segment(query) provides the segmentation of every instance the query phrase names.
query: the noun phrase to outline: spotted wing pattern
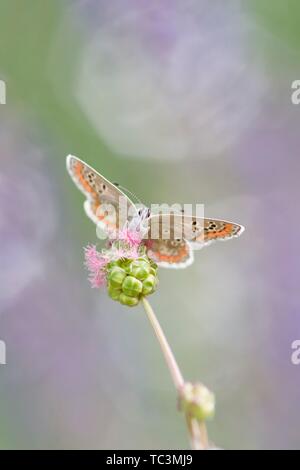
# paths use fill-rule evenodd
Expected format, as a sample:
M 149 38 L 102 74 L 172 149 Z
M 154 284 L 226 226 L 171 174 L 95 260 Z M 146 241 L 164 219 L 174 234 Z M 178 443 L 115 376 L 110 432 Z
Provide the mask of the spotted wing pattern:
M 127 201 L 128 213 L 132 218 L 136 212 L 135 206 L 131 201 L 121 190 L 111 183 L 91 167 L 76 157 L 69 154 L 67 158 L 67 170 L 75 183 L 82 193 L 86 196 L 86 200 L 84 204 L 84 208 L 87 215 L 93 222 L 106 231 L 111 230 L 118 229 L 120 224 L 120 219 L 119 210 L 120 200 Z M 107 209 L 111 206 L 111 210 Z
M 198 218 L 181 214 L 156 214 L 149 217 L 149 238 L 145 243 L 148 249 L 148 253 L 157 263 L 166 267 L 185 267 L 193 262 L 193 256 L 192 249 L 199 249 L 217 240 L 227 240 L 238 236 L 243 232 L 244 228 L 240 225 L 234 223 L 216 219 Z
M 166 240 L 160 239 L 152 240 L 150 239 L 145 242 L 147 249 L 147 254 L 154 262 L 163 267 L 172 268 L 170 267 L 179 268 L 183 268 L 189 266 L 193 261 L 193 251 L 189 243 L 185 239 L 179 240 Z

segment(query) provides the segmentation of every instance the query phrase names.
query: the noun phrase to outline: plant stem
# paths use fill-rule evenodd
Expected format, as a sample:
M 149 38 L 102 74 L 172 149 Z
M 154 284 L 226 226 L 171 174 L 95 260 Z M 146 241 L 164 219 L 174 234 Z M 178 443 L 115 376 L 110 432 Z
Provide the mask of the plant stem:
M 204 422 L 200 422 L 193 418 L 186 415 L 186 420 L 190 435 L 191 446 L 193 450 L 205 450 L 209 448 L 209 444 L 206 426 Z
M 194 450 L 203 450 L 203 446 L 201 444 L 200 433 L 200 429 L 199 424 L 197 427 L 197 421 L 186 414 L 186 419 L 188 430 L 190 435 L 190 439 L 191 447 Z
M 164 356 L 176 389 L 180 398 L 181 391 L 184 384 L 184 379 L 168 342 L 156 316 L 150 304 L 146 298 L 142 296 L 142 301 L 145 311 L 154 331 L 159 343 Z M 191 417 L 186 414 L 186 420 L 191 442 L 191 446 L 193 450 L 206 450 L 209 446 L 208 437 L 205 422 L 200 422 L 194 418 Z
M 180 370 L 173 354 L 168 342 L 153 310 L 150 304 L 147 299 L 143 296 L 142 301 L 149 320 L 152 326 L 158 340 L 166 361 L 167 365 L 169 369 L 175 386 L 177 390 L 180 390 L 184 383 L 184 380 Z

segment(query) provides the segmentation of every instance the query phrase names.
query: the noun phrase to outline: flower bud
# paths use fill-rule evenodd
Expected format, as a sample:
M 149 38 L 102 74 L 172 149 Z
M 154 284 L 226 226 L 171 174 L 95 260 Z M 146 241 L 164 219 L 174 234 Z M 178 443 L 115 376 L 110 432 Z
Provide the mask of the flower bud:
M 199 383 L 193 384 L 188 382 L 183 385 L 181 392 L 180 403 L 181 407 L 185 413 L 192 417 L 201 421 L 208 419 L 213 417 L 215 410 L 215 398 L 213 393 L 208 390 L 205 386 Z
M 151 275 L 156 276 L 157 272 L 157 269 L 153 267 L 151 267 L 150 270 L 150 274 L 153 274 Z
M 124 280 L 122 286 L 122 292 L 128 296 L 134 297 L 138 297 L 139 295 L 142 291 L 143 286 L 140 280 L 139 280 L 132 276 L 126 276 Z
M 108 275 L 108 280 L 110 284 L 110 285 L 121 288 L 123 282 L 126 276 L 126 274 L 125 270 L 120 267 L 116 266 L 113 266 Z
M 145 280 L 144 279 L 143 284 L 142 291 L 143 295 L 148 295 L 154 292 L 155 289 L 157 285 L 157 279 L 153 274 L 149 274 Z
M 122 292 L 119 297 L 119 300 L 121 304 L 128 306 L 136 306 L 139 302 L 139 298 L 135 297 L 128 296 Z
M 114 300 L 118 301 L 121 293 L 122 292 L 120 288 L 115 287 L 109 283 L 108 286 L 108 293 L 110 297 Z
M 133 261 L 130 266 L 130 274 L 140 280 L 144 280 L 148 275 L 150 273 L 150 269 L 151 269 L 150 265 L 146 260 L 142 259 L 138 259 L 134 261 Z
M 158 284 L 157 273 L 157 265 L 146 256 L 142 256 L 136 259 L 122 258 L 112 261 L 107 265 L 106 276 L 108 293 L 111 298 L 127 306 L 134 306 L 138 304 L 142 296 L 148 295 L 154 292 Z
M 125 274 L 129 274 L 130 270 L 130 268 L 132 260 L 128 259 L 119 259 L 118 261 L 118 265 L 127 273 Z

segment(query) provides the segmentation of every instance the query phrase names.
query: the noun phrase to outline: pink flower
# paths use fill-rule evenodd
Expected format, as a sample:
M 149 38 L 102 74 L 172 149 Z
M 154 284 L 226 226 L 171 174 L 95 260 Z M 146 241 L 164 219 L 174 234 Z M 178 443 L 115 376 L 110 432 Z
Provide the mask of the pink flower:
M 137 248 L 141 244 L 142 238 L 142 232 L 140 231 L 134 230 L 130 230 L 126 227 L 121 230 L 119 230 L 118 236 L 118 240 L 125 242 L 128 245 L 132 248 L 136 247 Z
M 95 245 L 89 245 L 84 249 L 85 253 L 85 265 L 89 272 L 89 280 L 91 284 L 92 288 L 98 288 L 104 285 L 106 281 L 105 270 L 106 265 L 110 261 L 108 256 L 104 253 L 97 252 Z
M 137 259 L 141 254 L 140 248 L 141 246 L 142 236 L 141 232 L 129 230 L 127 226 L 118 232 L 117 240 L 110 242 L 109 247 L 98 252 L 94 245 L 89 245 L 84 249 L 85 255 L 85 265 L 89 272 L 89 280 L 93 288 L 98 288 L 106 284 L 106 270 L 108 263 L 124 258 L 131 259 Z

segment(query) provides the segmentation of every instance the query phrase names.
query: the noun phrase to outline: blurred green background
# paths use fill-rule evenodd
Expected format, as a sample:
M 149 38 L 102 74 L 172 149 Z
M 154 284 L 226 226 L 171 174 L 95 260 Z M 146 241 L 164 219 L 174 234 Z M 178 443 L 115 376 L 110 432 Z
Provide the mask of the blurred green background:
M 119 449 L 188 448 L 188 441 L 183 418 L 176 410 L 176 396 L 156 341 L 141 308 L 129 310 L 110 300 L 105 293 L 90 289 L 83 266 L 83 245 L 96 242 L 95 228 L 82 211 L 83 197 L 74 186 L 65 170 L 65 158 L 70 152 L 89 163 L 107 177 L 134 192 L 145 203 L 204 203 L 206 215 L 235 221 L 247 227 L 241 239 L 214 245 L 196 254 L 196 261 L 189 269 L 176 271 L 160 270 L 160 290 L 150 299 L 187 380 L 201 380 L 217 394 L 217 414 L 209 429 L 210 439 L 222 448 L 299 448 L 299 369 L 291 363 L 291 343 L 300 336 L 298 281 L 300 272 L 297 260 L 300 224 L 297 214 L 299 187 L 300 106 L 291 103 L 291 83 L 300 77 L 300 5 L 298 1 L 265 0 L 261 1 L 179 0 L 172 1 L 100 0 L 0 0 L 0 79 L 6 81 L 6 105 L 0 105 L 0 256 L 0 338 L 7 343 L 7 365 L 0 366 L 0 449 L 82 448 Z

